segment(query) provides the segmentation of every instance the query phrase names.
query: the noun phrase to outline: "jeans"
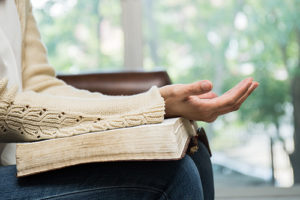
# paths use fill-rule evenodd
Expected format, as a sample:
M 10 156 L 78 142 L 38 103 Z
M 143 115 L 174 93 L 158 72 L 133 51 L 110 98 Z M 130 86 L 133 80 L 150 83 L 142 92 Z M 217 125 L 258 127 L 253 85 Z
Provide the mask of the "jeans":
M 96 199 L 103 200 L 193 200 L 214 199 L 214 193 L 212 171 L 210 159 L 207 150 L 201 142 L 198 151 L 192 156 L 186 155 L 183 159 L 174 161 L 157 161 L 143 162 L 137 161 L 117 162 L 95 163 L 74 166 L 21 178 L 16 178 L 16 166 L 10 166 L 0 167 L 0 199 L 38 199 L 75 200 L 79 199 L 88 200 Z

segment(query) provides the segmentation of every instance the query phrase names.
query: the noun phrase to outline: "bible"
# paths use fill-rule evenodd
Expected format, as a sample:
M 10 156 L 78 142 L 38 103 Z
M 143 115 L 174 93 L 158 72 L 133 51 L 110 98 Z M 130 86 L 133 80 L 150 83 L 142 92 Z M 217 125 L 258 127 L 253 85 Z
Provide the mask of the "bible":
M 16 157 L 17 176 L 21 177 L 42 172 L 53 170 L 79 164 L 95 162 L 138 160 L 172 160 L 181 159 L 185 155 L 191 138 L 196 135 L 196 126 L 194 122 L 183 118 L 165 119 L 162 123 L 156 124 L 150 124 L 133 127 L 95 132 L 68 137 L 45 140 L 33 142 L 17 144 Z

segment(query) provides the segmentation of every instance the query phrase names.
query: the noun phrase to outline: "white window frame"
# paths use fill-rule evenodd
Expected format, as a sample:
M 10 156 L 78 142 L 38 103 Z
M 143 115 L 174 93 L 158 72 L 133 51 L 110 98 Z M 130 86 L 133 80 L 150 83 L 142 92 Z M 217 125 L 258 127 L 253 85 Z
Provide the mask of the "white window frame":
M 143 69 L 143 33 L 142 28 L 143 30 L 142 17 L 142 0 L 121 0 L 122 16 L 121 15 L 122 21 L 122 26 L 124 34 L 124 66 L 125 70 L 132 70 Z

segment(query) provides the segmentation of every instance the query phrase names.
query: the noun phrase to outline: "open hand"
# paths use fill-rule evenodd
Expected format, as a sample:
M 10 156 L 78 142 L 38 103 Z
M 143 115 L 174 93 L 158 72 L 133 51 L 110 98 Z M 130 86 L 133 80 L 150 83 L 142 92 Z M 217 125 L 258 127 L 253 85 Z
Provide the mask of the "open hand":
M 211 92 L 213 86 L 211 82 L 207 80 L 198 81 L 194 83 L 188 84 L 180 84 L 168 85 L 160 88 L 160 92 L 165 101 L 165 105 L 166 113 L 165 117 L 176 117 L 180 116 L 192 120 L 198 120 L 208 122 L 213 122 L 218 116 L 234 111 L 238 110 L 242 104 L 253 91 L 260 85 L 251 78 L 247 78 L 228 91 L 224 94 L 218 97 L 215 93 Z

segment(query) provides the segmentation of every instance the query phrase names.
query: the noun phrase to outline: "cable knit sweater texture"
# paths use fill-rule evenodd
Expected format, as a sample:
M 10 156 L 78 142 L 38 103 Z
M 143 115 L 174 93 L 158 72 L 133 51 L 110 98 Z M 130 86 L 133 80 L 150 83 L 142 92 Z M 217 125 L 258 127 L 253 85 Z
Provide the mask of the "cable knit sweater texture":
M 0 80 L 0 142 L 15 142 L 32 141 L 55 138 L 106 130 L 162 122 L 164 118 L 164 101 L 159 92 L 158 87 L 153 87 L 147 92 L 141 94 L 130 96 L 120 96 L 116 97 L 103 95 L 99 93 L 92 93 L 85 90 L 76 89 L 57 79 L 53 68 L 48 64 L 46 49 L 41 41 L 40 35 L 32 11 L 32 7 L 29 0 L 15 0 L 20 19 L 22 34 L 22 70 L 23 92 L 17 93 L 17 87 L 7 88 L 7 79 Z

